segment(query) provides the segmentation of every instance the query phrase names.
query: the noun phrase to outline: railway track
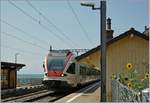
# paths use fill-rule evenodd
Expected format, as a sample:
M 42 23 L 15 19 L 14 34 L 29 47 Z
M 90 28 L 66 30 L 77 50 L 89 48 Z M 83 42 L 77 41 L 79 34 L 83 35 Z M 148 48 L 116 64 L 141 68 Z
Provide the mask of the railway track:
M 53 102 L 71 93 L 67 92 L 69 93 L 65 92 L 67 93 L 51 93 L 51 94 L 44 97 L 41 97 L 35 100 L 29 101 L 32 102 Z
M 94 81 L 96 82 L 92 82 L 87 84 L 80 87 L 74 88 L 67 91 L 69 92 L 59 93 L 55 93 L 57 92 L 51 93 L 51 94 L 41 98 L 40 98 L 37 99 L 29 102 L 54 102 L 60 99 L 61 98 L 66 96 L 81 89 L 85 88 L 99 81 Z
M 26 102 L 31 100 L 35 100 L 36 98 L 43 97 L 52 93 L 54 92 L 52 91 L 43 90 L 36 92 L 27 94 L 25 95 L 18 96 L 16 97 L 12 97 L 4 99 L 2 99 L 2 102 Z
M 69 94 L 71 92 L 60 93 L 52 91 L 44 90 L 42 90 L 40 91 L 28 94 L 15 97 L 5 98 L 7 99 L 2 99 L 2 102 L 54 102 L 55 100 L 59 100 L 58 99 L 63 97 Z M 70 90 L 72 92 L 75 90 Z
M 18 87 L 14 89 L 10 89 L 2 90 L 1 93 L 1 99 L 4 100 L 5 99 L 6 100 L 12 98 L 10 99 L 14 98 L 19 97 L 21 96 L 30 94 L 35 93 L 39 91 L 39 92 L 43 90 L 46 90 L 46 87 L 42 85 L 36 85 L 32 86 L 26 86 Z
M 69 95 L 69 94 L 74 92 L 78 90 L 83 88 L 84 87 L 88 86 L 89 85 L 94 83 L 90 83 L 90 84 L 83 86 L 82 86 L 79 88 L 70 89 L 68 92 L 60 93 L 53 91 L 43 90 L 36 92 L 28 94 L 15 97 L 7 98 L 2 100 L 2 102 L 53 102 L 65 96 Z
M 59 93 L 52 91 L 42 90 L 44 91 L 40 91 L 35 93 L 30 94 L 17 97 L 8 98 L 1 101 L 4 102 L 53 102 L 69 94 L 69 92 L 63 93 Z

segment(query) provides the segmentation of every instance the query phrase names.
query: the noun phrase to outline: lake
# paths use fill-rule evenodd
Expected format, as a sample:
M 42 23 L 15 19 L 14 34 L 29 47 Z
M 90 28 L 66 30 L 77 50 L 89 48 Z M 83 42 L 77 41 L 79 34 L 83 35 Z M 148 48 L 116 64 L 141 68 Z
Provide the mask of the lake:
M 17 74 L 17 78 L 21 79 L 22 78 L 43 78 L 45 76 L 42 74 Z
M 38 85 L 42 84 L 42 82 L 44 75 L 42 74 L 17 74 L 17 86 L 31 85 Z

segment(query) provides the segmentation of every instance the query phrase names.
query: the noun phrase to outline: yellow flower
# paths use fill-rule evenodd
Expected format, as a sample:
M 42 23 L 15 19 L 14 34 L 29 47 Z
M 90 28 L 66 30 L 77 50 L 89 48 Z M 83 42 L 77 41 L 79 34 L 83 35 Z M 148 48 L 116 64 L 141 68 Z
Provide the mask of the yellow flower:
M 130 90 L 132 87 L 132 83 L 130 81 L 127 85 Z
M 111 78 L 112 80 L 116 79 L 116 75 L 114 74 L 112 74 Z
M 126 64 L 126 68 L 129 70 L 131 70 L 133 66 L 131 65 L 133 64 L 130 63 Z
M 149 78 L 149 74 L 147 73 L 145 73 L 145 75 L 144 79 L 147 80 Z

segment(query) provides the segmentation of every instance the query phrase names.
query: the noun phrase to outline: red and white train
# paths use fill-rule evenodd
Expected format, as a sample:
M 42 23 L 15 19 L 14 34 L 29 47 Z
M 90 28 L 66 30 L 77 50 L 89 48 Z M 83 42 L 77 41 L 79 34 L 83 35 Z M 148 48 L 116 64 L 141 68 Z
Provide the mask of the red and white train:
M 61 89 L 65 87 L 74 87 L 90 82 L 94 81 L 99 80 L 100 76 L 100 71 L 90 66 L 84 64 L 80 64 L 76 61 L 76 57 L 73 53 L 68 50 L 51 50 L 47 55 L 45 58 L 44 65 L 44 75 L 43 84 L 47 86 L 50 89 Z

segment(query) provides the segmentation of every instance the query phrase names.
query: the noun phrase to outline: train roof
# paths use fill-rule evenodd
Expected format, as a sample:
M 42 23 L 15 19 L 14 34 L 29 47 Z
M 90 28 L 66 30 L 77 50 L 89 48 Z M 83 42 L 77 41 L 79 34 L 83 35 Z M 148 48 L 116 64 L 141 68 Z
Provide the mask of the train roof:
M 47 54 L 50 56 L 65 56 L 69 53 L 72 53 L 68 50 L 49 50 L 51 51 Z

